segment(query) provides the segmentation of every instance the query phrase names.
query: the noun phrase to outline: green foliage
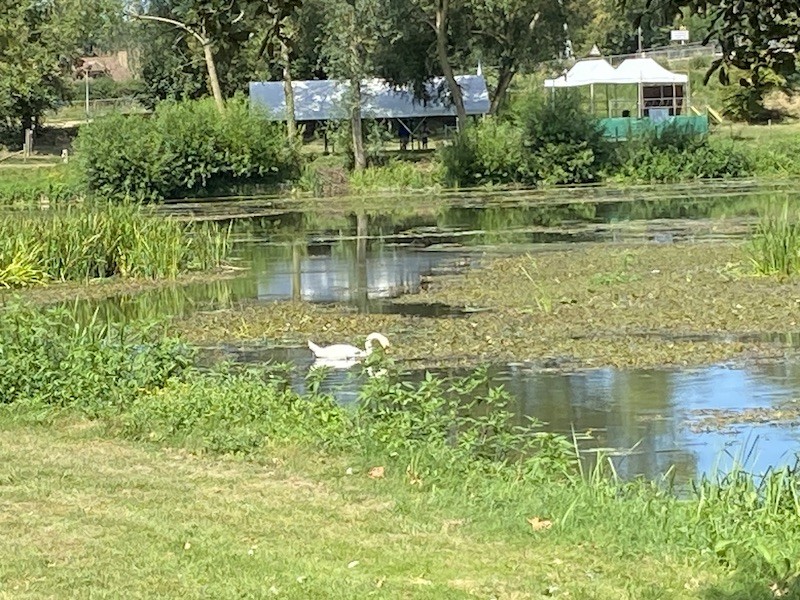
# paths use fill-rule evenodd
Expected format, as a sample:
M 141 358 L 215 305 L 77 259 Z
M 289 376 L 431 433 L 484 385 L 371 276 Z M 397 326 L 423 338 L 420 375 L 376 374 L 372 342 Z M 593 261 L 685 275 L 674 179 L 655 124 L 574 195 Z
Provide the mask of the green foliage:
M 320 395 L 310 399 L 299 396 L 286 385 L 285 373 L 278 368 L 254 369 L 237 372 L 224 368 L 217 371 L 171 382 L 165 387 L 140 396 L 122 417 L 122 432 L 135 439 L 150 440 L 185 446 L 196 451 L 235 454 L 256 452 L 274 443 L 309 444 L 341 447 L 348 444 L 350 418 L 332 397 Z
M 10 304 L 0 314 L 0 333 L 4 341 L 3 350 L 0 354 L 0 403 L 40 404 L 46 407 L 73 407 L 93 417 L 129 406 L 145 391 L 161 387 L 172 377 L 178 374 L 190 363 L 191 354 L 185 346 L 173 339 L 156 337 L 141 328 L 114 329 L 93 321 L 84 325 L 75 321 L 65 309 L 41 310 L 21 304 Z
M 82 189 L 75 176 L 75 170 L 63 165 L 55 167 L 29 168 L 8 168 L 0 170 L 0 205 L 7 206 L 15 205 L 26 206 L 45 204 L 60 204 L 80 198 L 82 194 Z
M 300 160 L 297 149 L 286 141 L 283 127 L 252 111 L 244 98 L 237 98 L 229 102 L 224 114 L 220 116 L 211 100 L 160 104 L 150 119 L 116 115 L 102 119 L 81 128 L 76 144 L 81 173 L 87 188 L 107 197 L 131 197 L 144 200 L 154 200 L 200 193 L 224 184 L 279 181 L 289 178 L 297 173 Z
M 81 280 L 114 276 L 127 277 L 174 277 L 187 270 L 202 270 L 219 266 L 230 249 L 228 232 L 212 226 L 190 226 L 152 214 L 136 205 L 123 204 L 88 207 L 70 207 L 63 210 L 20 212 L 10 213 L 0 218 L 0 287 L 20 287 L 50 280 Z
M 784 203 L 782 209 L 769 211 L 762 217 L 748 248 L 748 252 L 752 265 L 757 273 L 765 275 L 774 275 L 791 276 L 800 272 L 800 216 L 795 212 L 790 212 L 788 203 Z
M 574 460 L 573 447 L 565 438 L 539 431 L 541 424 L 533 419 L 521 426 L 515 425 L 515 415 L 508 409 L 513 399 L 502 387 L 491 387 L 485 370 L 480 369 L 468 377 L 445 380 L 429 374 L 419 383 L 408 383 L 386 374 L 372 378 L 362 390 L 357 418 L 363 445 L 368 454 L 385 454 L 409 461 L 415 476 L 429 481 L 476 472 L 497 473 L 509 465 L 517 478 L 528 478 L 569 474 Z
M 90 80 L 89 85 L 89 93 L 90 99 L 115 99 L 134 98 L 140 95 L 144 92 L 144 87 L 142 82 L 138 80 L 134 80 L 118 82 L 107 76 L 102 76 Z M 71 87 L 71 94 L 73 98 L 83 100 L 85 97 L 85 83 L 82 79 L 73 83 Z
M 70 67 L 88 45 L 108 38 L 121 25 L 122 5 L 118 0 L 66 0 L 61 2 L 5 2 L 0 13 L 0 77 L 0 122 L 8 121 L 27 128 L 49 109 L 69 95 Z
M 747 154 L 732 144 L 712 139 L 705 135 L 699 135 L 688 129 L 684 130 L 677 126 L 671 126 L 662 130 L 640 135 L 618 146 L 617 165 L 610 166 L 608 175 L 615 180 L 636 183 L 663 183 L 676 182 L 689 179 L 701 179 L 748 176 L 753 172 L 754 167 Z
M 446 167 L 448 182 L 462 184 L 491 183 L 520 183 L 532 185 L 550 185 L 570 183 L 590 183 L 599 180 L 602 168 L 611 155 L 611 147 L 605 139 L 596 119 L 584 111 L 577 96 L 565 95 L 556 105 L 541 96 L 529 95 L 517 110 L 513 121 L 485 120 L 461 133 L 450 147 L 442 150 L 442 161 Z
M 534 180 L 548 185 L 570 183 L 592 183 L 598 180 L 603 166 L 611 154 L 611 145 L 605 138 L 597 120 L 582 107 L 578 94 L 564 94 L 556 103 L 542 96 L 531 95 L 520 110 L 520 124 L 524 130 L 524 145 L 532 154 L 531 164 Z
M 523 134 L 519 127 L 512 123 L 499 121 L 495 119 L 486 119 L 458 134 L 452 144 L 441 149 L 441 159 L 446 171 L 448 185 L 464 185 L 512 183 L 525 183 L 530 180 L 529 157 L 523 145 Z
M 437 188 L 441 187 L 443 183 L 444 171 L 442 164 L 437 160 L 430 163 L 413 163 L 396 160 L 381 166 L 369 167 L 365 170 L 352 172 L 349 177 L 349 183 L 352 191 L 358 193 L 369 192 L 381 190 L 411 190 Z

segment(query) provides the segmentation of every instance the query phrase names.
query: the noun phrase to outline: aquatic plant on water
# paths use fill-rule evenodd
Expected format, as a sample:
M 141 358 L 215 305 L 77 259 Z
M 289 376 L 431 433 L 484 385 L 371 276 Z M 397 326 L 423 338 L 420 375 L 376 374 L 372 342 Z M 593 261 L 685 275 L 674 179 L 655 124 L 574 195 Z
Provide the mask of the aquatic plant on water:
M 757 227 L 748 249 L 750 260 L 757 273 L 765 275 L 777 275 L 790 276 L 800 272 L 800 219 L 797 213 L 790 212 L 788 203 L 784 203 L 783 207 L 777 211 L 772 210 L 762 217 Z

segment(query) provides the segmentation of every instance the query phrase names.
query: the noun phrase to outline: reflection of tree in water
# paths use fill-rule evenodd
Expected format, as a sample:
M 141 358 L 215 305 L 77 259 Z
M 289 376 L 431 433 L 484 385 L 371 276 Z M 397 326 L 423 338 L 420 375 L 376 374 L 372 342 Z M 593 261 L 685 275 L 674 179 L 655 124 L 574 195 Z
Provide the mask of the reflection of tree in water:
M 614 460 L 623 475 L 643 474 L 654 477 L 664 473 L 674 464 L 682 479 L 694 477 L 696 470 L 696 458 L 691 452 L 682 448 L 681 425 L 675 414 L 674 391 L 669 372 L 642 372 L 605 369 L 577 374 L 553 374 L 524 371 L 512 372 L 509 380 L 504 382 L 507 388 L 519 401 L 521 414 L 532 416 L 548 424 L 546 429 L 570 435 L 573 430 L 579 434 L 589 433 L 595 441 L 582 443 L 587 447 L 600 447 L 626 450 L 637 444 L 636 454 Z
M 536 240 L 531 232 L 523 231 L 527 228 L 557 228 L 567 221 L 594 221 L 596 204 L 562 204 L 533 207 L 493 207 L 477 208 L 453 207 L 443 213 L 438 224 L 440 228 L 481 230 L 483 233 L 472 238 L 475 243 L 490 244 L 528 243 Z
M 198 310 L 209 309 L 227 308 L 245 299 L 255 297 L 256 293 L 255 281 L 249 277 L 211 281 L 186 285 L 173 285 L 152 290 L 122 294 L 98 300 L 83 300 L 66 302 L 62 305 L 73 314 L 79 322 L 88 323 L 94 318 L 105 323 L 125 323 L 142 320 L 149 321 L 169 316 L 186 316 Z
M 714 196 L 660 199 L 651 197 L 632 201 L 608 202 L 597 204 L 597 218 L 604 222 L 663 219 L 698 219 L 743 216 L 756 216 L 772 203 L 781 198 L 787 199 L 788 193 L 750 194 L 740 196 L 724 195 Z

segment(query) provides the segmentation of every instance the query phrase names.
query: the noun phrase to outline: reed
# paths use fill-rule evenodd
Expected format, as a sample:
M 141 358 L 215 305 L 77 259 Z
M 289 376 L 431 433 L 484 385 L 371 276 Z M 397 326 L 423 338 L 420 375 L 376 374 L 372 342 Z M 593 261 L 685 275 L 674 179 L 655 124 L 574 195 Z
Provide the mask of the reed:
M 777 211 L 768 211 L 761 219 L 757 227 L 748 249 L 749 258 L 756 272 L 765 275 L 792 276 L 800 271 L 800 221 L 797 214 L 789 211 L 788 201 Z
M 74 206 L 51 212 L 28 211 L 0 216 L 0 287 L 15 288 L 49 281 L 77 281 L 116 276 L 126 278 L 173 278 L 186 271 L 204 270 L 220 266 L 230 250 L 230 231 L 207 225 L 185 225 L 171 219 L 159 217 L 146 208 L 133 204 L 100 204 L 92 206 Z

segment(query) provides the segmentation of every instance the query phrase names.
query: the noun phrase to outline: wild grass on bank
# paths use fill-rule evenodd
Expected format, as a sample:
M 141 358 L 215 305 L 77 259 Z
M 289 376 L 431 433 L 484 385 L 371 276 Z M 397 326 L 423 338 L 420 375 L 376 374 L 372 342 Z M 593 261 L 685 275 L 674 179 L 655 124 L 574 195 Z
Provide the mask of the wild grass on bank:
M 173 220 L 157 216 L 134 204 L 78 206 L 46 212 L 35 211 L 10 213 L 0 217 L 0 287 L 11 288 L 24 287 L 50 281 L 76 281 L 109 277 L 172 278 L 185 271 L 210 269 L 220 265 L 230 250 L 228 231 L 212 226 L 185 225 Z
M 82 193 L 72 171 L 66 165 L 59 165 L 54 167 L 11 168 L 7 167 L 0 169 L 0 206 L 20 207 L 63 204 L 83 197 Z
M 446 379 L 430 376 L 420 383 L 408 383 L 387 363 L 385 372 L 366 383 L 356 408 L 345 408 L 320 391 L 318 372 L 307 380 L 307 391 L 301 395 L 290 388 L 291 374 L 281 368 L 241 369 L 226 366 L 204 373 L 193 367 L 191 353 L 178 341 L 135 326 L 115 330 L 94 322 L 78 326 L 63 310 L 38 311 L 15 304 L 0 314 L 0 333 L 5 343 L 0 358 L 0 404 L 13 405 L 16 417 L 43 421 L 64 410 L 103 420 L 110 432 L 144 442 L 186 447 L 197 453 L 223 453 L 262 458 L 289 446 L 300 452 L 348 458 L 354 472 L 364 473 L 372 467 L 372 479 L 385 481 L 399 512 L 414 517 L 434 513 L 441 519 L 460 519 L 472 532 L 527 544 L 535 534 L 537 548 L 563 544 L 604 552 L 610 562 L 655 557 L 678 557 L 699 569 L 726 569 L 756 597 L 778 590 L 783 594 L 796 592 L 800 546 L 800 476 L 788 468 L 759 479 L 738 470 L 724 478 L 703 480 L 691 494 L 680 499 L 667 487 L 649 482 L 621 482 L 600 470 L 584 475 L 577 469 L 572 443 L 564 437 L 543 433 L 538 423 L 517 421 L 505 390 L 492 385 L 481 370 L 466 378 Z M 635 598 L 648 582 L 634 582 Z
M 751 262 L 757 273 L 764 275 L 772 275 L 791 276 L 800 272 L 800 215 L 789 210 L 789 204 L 785 202 L 782 208 L 769 210 L 762 217 L 757 227 L 748 249 Z

